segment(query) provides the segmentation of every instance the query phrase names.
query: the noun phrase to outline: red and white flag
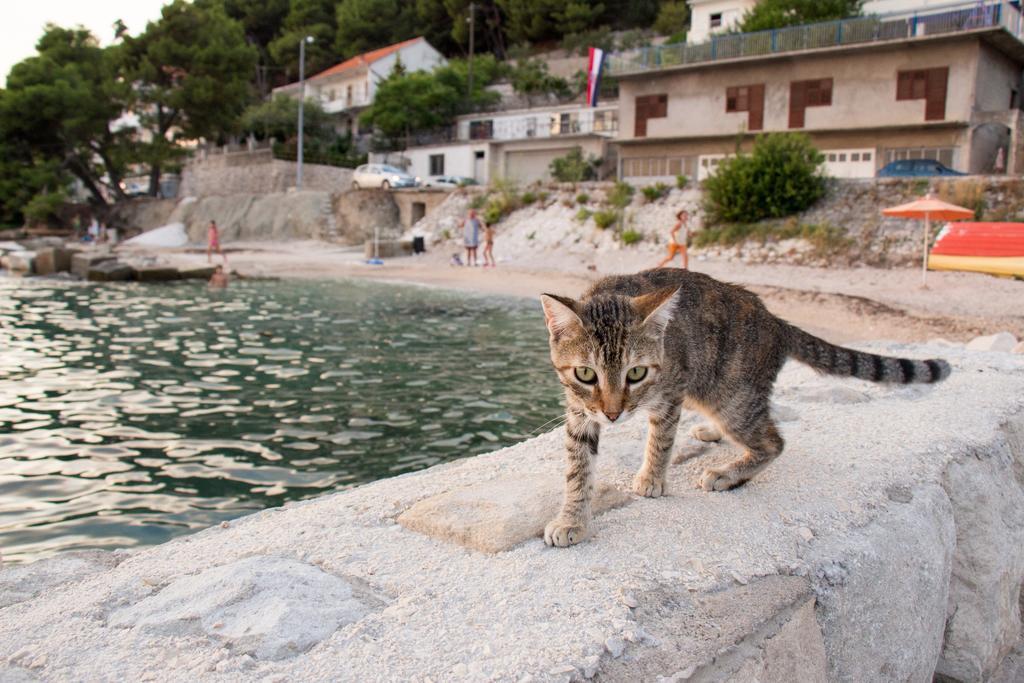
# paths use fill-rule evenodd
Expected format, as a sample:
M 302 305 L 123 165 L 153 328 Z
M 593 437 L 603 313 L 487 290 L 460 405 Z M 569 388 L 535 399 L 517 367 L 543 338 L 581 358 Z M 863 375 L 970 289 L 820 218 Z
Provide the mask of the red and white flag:
M 600 87 L 600 80 L 605 54 L 603 49 L 591 47 L 589 50 L 589 56 L 587 78 L 587 105 L 592 107 L 597 106 L 598 98 Z

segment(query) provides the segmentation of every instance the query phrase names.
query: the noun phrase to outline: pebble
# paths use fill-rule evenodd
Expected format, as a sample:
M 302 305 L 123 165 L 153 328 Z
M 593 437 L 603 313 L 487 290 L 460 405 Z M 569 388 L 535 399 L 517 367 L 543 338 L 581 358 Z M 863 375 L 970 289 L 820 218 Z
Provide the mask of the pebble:
M 803 540 L 809 542 L 814 538 L 814 534 L 809 528 L 805 527 L 801 527 L 798 529 L 798 533 Z
M 730 573 L 732 577 L 738 584 L 743 585 L 748 585 L 748 579 L 733 569 Z
M 1014 335 L 1005 331 L 990 335 L 977 337 L 966 344 L 966 349 L 972 351 L 1010 352 L 1018 346 L 1018 341 Z
M 592 656 L 585 659 L 583 663 L 582 671 L 584 679 L 591 679 L 596 675 L 600 662 L 600 656 Z
M 623 604 L 632 609 L 638 607 L 639 603 L 632 593 L 624 591 L 620 595 L 620 600 Z
M 619 658 L 624 652 L 626 644 L 624 640 L 617 636 L 610 636 L 605 641 L 605 647 L 613 658 Z
M 219 524 L 221 528 L 226 529 L 230 527 L 230 523 L 227 521 L 223 521 Z

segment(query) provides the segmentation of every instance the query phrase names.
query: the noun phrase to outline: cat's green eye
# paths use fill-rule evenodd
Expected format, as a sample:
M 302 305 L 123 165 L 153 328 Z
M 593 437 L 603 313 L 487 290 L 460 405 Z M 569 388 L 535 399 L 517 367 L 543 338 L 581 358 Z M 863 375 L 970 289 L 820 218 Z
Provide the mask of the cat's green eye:
M 634 383 L 642 381 L 646 376 L 649 368 L 642 366 L 637 366 L 628 370 L 627 375 L 628 381 Z
M 590 367 L 580 366 L 573 369 L 577 380 L 586 384 L 592 384 L 596 382 L 596 371 Z

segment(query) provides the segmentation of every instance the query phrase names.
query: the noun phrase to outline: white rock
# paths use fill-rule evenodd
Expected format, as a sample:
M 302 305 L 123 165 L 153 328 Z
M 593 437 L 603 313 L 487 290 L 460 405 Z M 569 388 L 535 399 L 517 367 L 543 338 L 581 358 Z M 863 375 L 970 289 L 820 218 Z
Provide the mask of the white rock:
M 605 647 L 613 658 L 619 658 L 624 652 L 626 645 L 625 641 L 621 638 L 617 636 L 609 636 L 605 642 Z
M 108 621 L 109 626 L 125 628 L 134 627 L 167 635 L 178 636 L 200 633 L 229 643 L 233 651 L 252 654 L 260 659 L 278 660 L 293 656 L 308 649 L 344 625 L 356 621 L 370 610 L 353 596 L 351 587 L 344 580 L 307 564 L 280 557 L 254 556 L 225 565 L 214 567 L 195 575 L 181 577 L 157 593 L 133 605 L 113 611 Z
M 1013 353 L 1018 354 L 1024 354 L 1024 341 L 1017 344 L 1012 350 Z
M 1013 334 L 1004 331 L 991 335 L 978 337 L 972 340 L 966 345 L 966 349 L 974 351 L 997 351 L 1008 352 L 1012 351 L 1018 342 L 1016 338 Z

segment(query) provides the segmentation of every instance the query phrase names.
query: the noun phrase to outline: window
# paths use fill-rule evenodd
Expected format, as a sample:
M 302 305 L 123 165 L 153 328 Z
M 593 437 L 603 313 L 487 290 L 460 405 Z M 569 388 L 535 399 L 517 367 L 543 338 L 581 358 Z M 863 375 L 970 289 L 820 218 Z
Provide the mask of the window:
M 919 159 L 932 159 L 937 161 L 948 167 L 953 168 L 955 159 L 955 148 L 951 147 L 926 147 L 922 148 L 892 148 L 885 150 L 885 158 L 886 164 L 896 161 Z
M 479 120 L 470 122 L 470 139 L 491 139 L 493 136 L 493 120 Z
M 525 131 L 526 137 L 535 137 L 537 128 L 537 121 L 536 117 L 531 117 L 526 120 L 526 126 Z
M 484 159 L 485 157 L 485 152 L 483 151 L 476 151 L 474 154 L 474 158 L 477 159 Z
M 617 110 L 594 112 L 594 122 L 593 131 L 614 132 L 618 130 Z
M 832 100 L 833 78 L 791 82 L 789 122 L 789 128 L 803 128 L 805 124 L 805 111 L 807 107 L 818 106 L 831 106 Z
M 346 100 L 347 106 L 351 106 L 353 101 L 353 86 L 348 84 L 346 94 Z
M 690 175 L 696 175 L 697 165 L 697 157 L 687 156 L 681 157 L 652 157 L 628 158 L 623 160 L 623 177 L 658 177 L 675 176 L 683 174 Z
M 574 119 L 570 113 L 562 113 L 558 115 L 552 115 L 551 120 L 551 135 L 563 135 L 577 132 Z
M 657 94 L 637 97 L 635 101 L 635 124 L 634 137 L 645 137 L 647 133 L 647 120 L 654 118 L 663 118 L 667 116 L 667 94 Z
M 444 175 L 444 154 L 435 154 L 429 156 L 429 175 Z
M 710 13 L 710 28 L 713 29 L 720 28 L 722 25 L 722 18 L 723 16 L 721 12 L 716 13 Z
M 748 130 L 763 130 L 764 98 L 765 87 L 763 83 L 751 85 L 729 87 L 726 91 L 726 113 L 748 112 Z
M 898 72 L 896 97 L 897 101 L 919 100 L 925 99 L 925 121 L 945 120 L 948 77 L 948 66 L 929 69 L 902 71 Z

